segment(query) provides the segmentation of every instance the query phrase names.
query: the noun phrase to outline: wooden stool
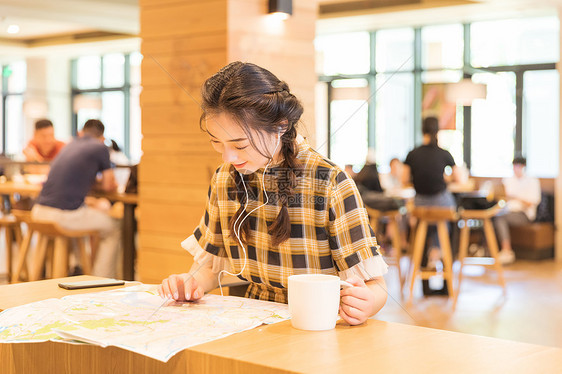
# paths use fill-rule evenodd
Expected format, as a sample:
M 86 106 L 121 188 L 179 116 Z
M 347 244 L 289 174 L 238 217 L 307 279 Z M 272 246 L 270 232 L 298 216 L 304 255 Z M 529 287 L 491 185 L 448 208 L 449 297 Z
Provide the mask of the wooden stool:
M 14 242 L 19 249 L 21 242 L 21 231 L 20 224 L 14 215 L 2 215 L 0 218 L 0 228 L 5 228 L 6 248 L 6 258 L 7 278 L 8 282 L 11 282 L 12 276 L 12 252 Z
M 28 230 L 20 248 L 16 270 L 13 274 L 12 279 L 13 283 L 19 281 L 21 273 L 24 268 L 32 237 L 36 233 L 38 233 L 36 251 L 31 266 L 28 277 L 30 281 L 38 280 L 41 276 L 41 273 L 47 259 L 48 252 L 52 252 L 52 266 L 51 277 L 55 278 L 67 276 L 68 266 L 68 249 L 70 240 L 76 239 L 79 246 L 82 265 L 85 274 L 91 274 L 92 263 L 91 256 L 87 253 L 84 241 L 88 239 L 96 240 L 98 235 L 97 230 L 68 230 L 61 227 L 55 222 L 34 221 L 29 215 L 20 215 L 20 219 L 27 224 Z
M 464 221 L 464 225 L 460 231 L 459 256 L 460 267 L 458 277 L 457 292 L 454 299 L 453 307 L 455 308 L 463 276 L 462 270 L 465 263 L 482 265 L 487 266 L 494 266 L 498 276 L 498 283 L 502 286 L 504 294 L 506 293 L 506 286 L 501 263 L 498 258 L 498 245 L 493 225 L 491 220 L 501 209 L 498 205 L 484 210 L 462 210 L 459 217 Z M 487 244 L 490 251 L 491 257 L 467 257 L 467 253 L 469 242 L 470 228 L 467 221 L 470 220 L 482 220 L 483 224 L 484 232 Z M 493 260 L 492 264 L 489 260 Z
M 398 273 L 400 285 L 400 292 L 401 296 L 405 280 L 402 275 L 400 263 L 402 249 L 400 244 L 401 240 L 400 223 L 399 221 L 405 213 L 405 208 L 402 210 L 382 211 L 365 206 L 369 215 L 371 226 L 376 235 L 379 221 L 383 218 L 387 218 L 395 223 L 392 227 L 391 239 L 394 250 L 393 263 L 390 264 L 396 266 Z
M 412 266 L 410 278 L 410 287 L 409 304 L 413 299 L 413 290 L 416 277 L 419 274 L 422 280 L 427 279 L 439 273 L 435 271 L 421 271 L 421 263 L 424 250 L 427 233 L 427 228 L 429 224 L 436 224 L 442 254 L 443 264 L 443 277 L 447 282 L 449 297 L 454 297 L 452 261 L 452 253 L 448 230 L 447 226 L 447 222 L 457 220 L 457 214 L 453 208 L 437 207 L 415 207 L 412 212 L 412 216 L 417 218 L 418 222 L 414 242 L 414 247 L 412 257 Z

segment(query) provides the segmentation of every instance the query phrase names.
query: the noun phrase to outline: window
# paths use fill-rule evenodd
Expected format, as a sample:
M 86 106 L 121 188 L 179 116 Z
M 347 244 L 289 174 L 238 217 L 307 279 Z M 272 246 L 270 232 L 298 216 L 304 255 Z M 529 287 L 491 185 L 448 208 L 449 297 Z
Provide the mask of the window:
M 326 75 L 351 74 L 367 74 L 370 70 L 370 36 L 368 32 L 357 32 L 359 33 L 337 34 L 333 35 L 319 36 L 315 41 L 315 46 L 317 54 L 317 72 Z
M 558 176 L 559 128 L 559 78 L 555 65 L 560 59 L 559 19 L 555 16 L 477 22 L 470 24 L 429 25 L 417 28 L 404 28 L 321 36 L 315 42 L 318 54 L 320 81 L 330 88 L 317 97 L 329 105 L 327 117 L 317 116 L 320 121 L 327 122 L 326 131 L 318 138 L 328 138 L 328 156 L 340 164 L 363 164 L 368 146 L 374 146 L 380 171 L 385 170 L 390 159 L 394 157 L 404 158 L 409 150 L 421 143 L 421 119 L 429 115 L 438 116 L 443 127 L 439 134 L 439 145 L 450 152 L 458 165 L 467 164 L 472 175 L 501 177 L 512 174 L 512 161 L 515 155 L 522 154 L 527 157 L 529 173 L 541 177 Z M 473 99 L 470 107 L 460 101 L 451 103 L 450 84 L 472 77 L 473 82 L 487 85 L 487 98 Z M 369 90 L 361 95 L 342 96 L 337 88 L 358 80 Z M 337 128 L 351 116 L 352 120 L 341 131 Z M 432 100 L 429 89 L 439 100 Z
M 453 25 L 443 25 L 423 27 L 421 31 L 422 49 L 422 69 L 458 69 L 463 67 L 463 27 L 458 23 Z
M 141 150 L 140 107 L 139 103 L 140 87 L 140 64 L 143 56 L 138 53 L 132 53 L 128 55 L 120 53 L 113 53 L 100 56 L 85 56 L 73 61 L 73 81 L 74 131 L 78 131 L 88 119 L 99 119 L 105 124 L 105 137 L 115 141 L 127 156 L 134 162 L 140 161 Z
M 411 73 L 398 73 L 393 75 L 389 74 L 378 74 L 377 77 L 375 146 L 377 164 L 381 165 L 381 171 L 384 171 L 389 164 L 392 158 L 397 157 L 403 161 L 406 157 L 408 152 L 413 148 L 414 133 L 414 118 L 413 114 L 414 88 L 414 75 Z
M 76 62 L 76 68 L 77 72 L 76 81 L 77 82 L 76 87 L 81 90 L 96 89 L 101 87 L 101 56 L 86 56 L 84 57 L 80 57 Z
M 527 157 L 527 171 L 530 176 L 555 178 L 559 172 L 558 158 L 559 120 L 559 73 L 555 70 L 546 70 L 544 71 L 528 71 L 524 73 L 523 108 L 523 148 Z
M 414 67 L 414 30 L 410 28 L 404 29 L 395 29 L 383 30 L 376 32 L 376 68 L 377 72 L 405 71 L 412 71 Z
M 331 144 L 330 157 L 336 164 L 343 168 L 346 165 L 361 165 L 365 163 L 368 145 L 367 141 L 368 117 L 368 107 L 367 103 L 369 96 L 369 90 L 367 81 L 363 79 L 352 79 L 348 80 L 334 80 L 332 83 L 332 100 L 330 103 L 331 122 L 330 135 L 330 140 Z
M 24 147 L 24 139 L 25 131 L 23 115 L 23 95 L 26 89 L 26 77 L 27 69 L 24 61 L 18 61 L 2 66 L 2 101 L 1 106 L 2 112 L 1 121 L 2 119 L 1 145 L 3 154 L 10 156 L 20 154 Z
M 485 100 L 480 99 L 474 100 L 472 107 L 471 135 L 472 139 L 471 158 L 471 170 L 473 175 L 492 177 L 500 177 L 512 175 L 512 162 L 515 148 L 514 141 L 514 136 L 516 120 L 515 91 L 515 74 L 508 72 L 494 74 L 488 73 L 475 74 L 472 79 L 476 83 L 483 83 L 487 85 L 487 96 Z
M 138 163 L 142 154 L 141 145 L 142 138 L 141 121 L 140 96 L 141 88 L 141 62 L 143 57 L 138 51 L 130 54 L 129 58 L 130 66 L 130 85 L 131 85 L 129 98 L 130 102 L 129 135 L 129 153 L 131 160 Z
M 539 18 L 521 19 L 479 22 L 471 24 L 471 64 L 476 67 L 501 66 L 554 62 L 559 60 L 559 22 L 557 17 L 543 17 Z

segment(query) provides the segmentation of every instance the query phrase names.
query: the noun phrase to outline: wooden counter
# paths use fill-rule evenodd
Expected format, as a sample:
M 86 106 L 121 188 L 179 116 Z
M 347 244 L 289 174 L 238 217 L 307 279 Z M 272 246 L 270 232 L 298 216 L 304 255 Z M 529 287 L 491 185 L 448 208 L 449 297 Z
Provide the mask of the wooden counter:
M 0 344 L 0 373 L 213 373 L 238 373 L 242 374 L 263 373 L 460 373 L 556 373 L 562 366 L 562 349 L 439 330 L 373 320 L 369 320 L 365 325 L 352 327 L 339 323 L 334 330 L 319 332 L 309 332 L 293 329 L 289 321 L 258 328 L 184 350 L 165 363 L 114 347 L 103 348 L 89 345 L 75 345 L 51 342 L 37 343 Z M 60 289 L 56 285 L 60 279 L 12 285 L 0 286 L 0 309 L 50 297 L 58 297 L 92 290 L 69 291 Z M 73 277 L 74 281 L 91 279 L 93 277 Z

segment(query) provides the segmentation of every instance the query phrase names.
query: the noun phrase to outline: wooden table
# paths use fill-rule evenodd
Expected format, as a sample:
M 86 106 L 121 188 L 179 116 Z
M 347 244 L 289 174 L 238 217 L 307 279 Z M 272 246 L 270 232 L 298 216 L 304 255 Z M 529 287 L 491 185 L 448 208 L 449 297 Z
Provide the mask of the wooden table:
M 122 202 L 124 206 L 122 225 L 123 264 L 123 278 L 126 280 L 134 280 L 134 269 L 136 249 L 135 248 L 135 236 L 137 224 L 135 216 L 135 210 L 138 200 L 138 195 L 136 194 L 111 192 L 113 193 L 96 192 L 92 192 L 92 196 L 105 198 L 113 202 Z M 0 195 L 7 196 L 15 194 L 19 194 L 23 196 L 27 196 L 34 197 L 38 196 L 42 188 L 41 185 L 22 182 L 9 182 L 0 183 Z
M 103 348 L 89 345 L 75 345 L 51 342 L 37 343 L 0 344 L 0 373 L 213 373 L 238 373 L 242 374 L 263 373 L 383 373 L 558 373 L 562 365 L 562 349 L 535 345 L 374 320 L 370 320 L 365 325 L 351 327 L 339 323 L 334 330 L 319 332 L 306 332 L 292 328 L 289 321 L 258 328 L 184 350 L 165 363 L 114 347 Z M 67 291 L 57 288 L 58 279 L 4 286 L 0 286 L 0 309 L 50 297 L 58 297 L 92 290 Z M 81 276 L 71 280 L 87 280 L 95 277 Z
M 42 186 L 38 184 L 34 184 L 22 182 L 14 182 L 8 181 L 0 184 L 0 195 L 12 195 L 16 193 L 21 194 L 19 195 L 25 196 L 36 197 L 41 192 Z

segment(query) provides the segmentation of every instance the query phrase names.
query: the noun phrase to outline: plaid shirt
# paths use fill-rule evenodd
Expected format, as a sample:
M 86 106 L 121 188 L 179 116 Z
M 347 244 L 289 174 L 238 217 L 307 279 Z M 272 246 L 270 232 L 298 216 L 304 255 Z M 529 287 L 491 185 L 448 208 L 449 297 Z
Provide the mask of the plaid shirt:
M 203 250 L 215 256 L 228 257 L 232 273 L 238 273 L 242 268 L 247 257 L 247 264 L 240 278 L 251 282 L 246 297 L 287 303 L 287 278 L 294 274 L 315 273 L 336 275 L 371 257 L 379 256 L 378 246 L 360 195 L 353 180 L 340 168 L 311 149 L 304 140 L 298 144 L 298 159 L 303 169 L 297 173 L 297 185 L 288 202 L 291 230 L 290 238 L 274 248 L 268 228 L 275 220 L 280 210 L 280 204 L 277 200 L 277 174 L 284 176 L 279 167 L 268 169 L 264 177 L 263 168 L 250 175 L 243 175 L 249 197 L 246 213 L 265 203 L 266 199 L 262 187 L 263 180 L 269 199 L 269 203 L 253 212 L 248 218 L 250 225 L 250 234 L 247 241 L 245 256 L 235 236 L 231 234 L 229 222 L 240 206 L 240 200 L 246 195 L 240 179 L 237 187 L 235 180 L 236 169 L 231 164 L 224 164 L 215 172 L 210 185 L 205 215 L 193 234 Z

